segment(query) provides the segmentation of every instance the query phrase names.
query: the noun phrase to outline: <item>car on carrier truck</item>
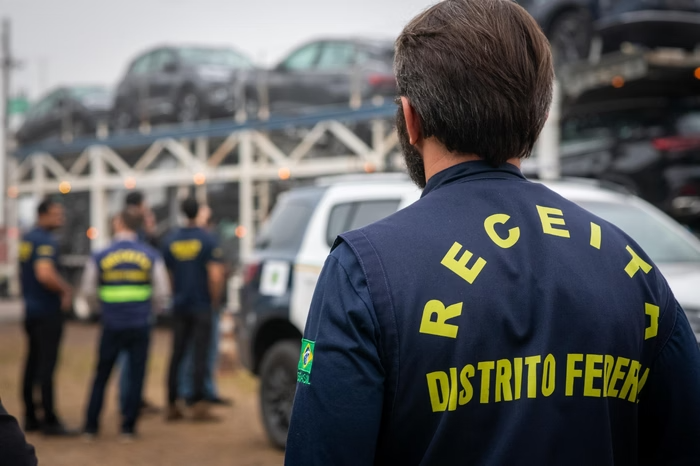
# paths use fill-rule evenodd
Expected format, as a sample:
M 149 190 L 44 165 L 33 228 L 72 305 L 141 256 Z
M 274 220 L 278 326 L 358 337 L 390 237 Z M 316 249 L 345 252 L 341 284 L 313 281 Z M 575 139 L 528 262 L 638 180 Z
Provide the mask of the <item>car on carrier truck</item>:
M 257 242 L 255 251 L 244 265 L 244 283 L 241 289 L 240 310 L 235 316 L 235 331 L 239 355 L 244 366 L 260 377 L 260 400 L 263 423 L 271 442 L 282 449 L 285 445 L 295 390 L 301 341 L 314 290 L 323 265 L 334 241 L 340 233 L 362 227 L 394 213 L 419 199 L 420 191 L 403 176 L 394 178 L 384 174 L 341 178 L 312 187 L 298 188 L 281 195 Z M 679 301 L 684 306 L 696 336 L 700 337 L 700 292 L 695 284 L 700 280 L 700 241 L 671 219 L 651 205 L 631 194 L 605 188 L 590 180 L 551 182 L 549 187 L 626 231 L 639 243 L 663 271 Z
M 651 48 L 665 47 L 693 50 L 700 41 L 700 2 L 695 0 L 522 0 L 517 2 L 526 9 L 538 22 L 551 42 L 556 64 L 571 63 L 588 58 L 595 38 L 600 38 L 600 52 L 605 53 L 619 50 L 624 42 Z

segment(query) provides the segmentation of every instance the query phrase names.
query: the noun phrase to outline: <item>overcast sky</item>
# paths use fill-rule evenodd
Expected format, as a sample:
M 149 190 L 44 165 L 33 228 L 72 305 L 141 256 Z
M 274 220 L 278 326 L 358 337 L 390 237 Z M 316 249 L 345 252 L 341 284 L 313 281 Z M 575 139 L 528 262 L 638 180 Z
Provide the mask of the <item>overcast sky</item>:
M 114 85 L 121 77 L 129 60 L 146 47 L 164 43 L 232 45 L 247 53 L 257 63 L 267 65 L 274 63 L 300 42 L 319 36 L 365 35 L 377 38 L 394 38 L 409 19 L 437 0 L 0 0 L 0 15 L 12 20 L 13 52 L 23 63 L 22 69 L 14 73 L 13 91 L 24 90 L 34 97 L 54 86 L 69 83 Z

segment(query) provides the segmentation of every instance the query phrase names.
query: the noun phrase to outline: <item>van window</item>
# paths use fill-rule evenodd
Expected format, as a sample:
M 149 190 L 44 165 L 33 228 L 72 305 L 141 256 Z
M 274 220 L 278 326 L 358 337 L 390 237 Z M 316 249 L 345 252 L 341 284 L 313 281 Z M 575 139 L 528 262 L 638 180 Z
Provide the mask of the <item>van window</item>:
M 345 232 L 361 228 L 384 218 L 394 213 L 398 210 L 400 203 L 400 199 L 394 199 L 392 200 L 379 200 L 363 201 L 351 203 L 345 203 L 334 206 L 329 217 L 327 232 L 327 243 L 331 247 L 337 236 Z

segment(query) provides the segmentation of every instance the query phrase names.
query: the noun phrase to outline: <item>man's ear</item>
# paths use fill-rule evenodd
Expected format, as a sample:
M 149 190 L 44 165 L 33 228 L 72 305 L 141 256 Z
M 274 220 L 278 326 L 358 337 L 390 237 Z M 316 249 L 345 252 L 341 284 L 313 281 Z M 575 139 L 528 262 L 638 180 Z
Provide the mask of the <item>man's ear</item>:
M 401 96 L 401 103 L 406 123 L 406 127 L 410 144 L 415 145 L 422 140 L 422 131 L 420 119 L 417 113 L 406 96 Z

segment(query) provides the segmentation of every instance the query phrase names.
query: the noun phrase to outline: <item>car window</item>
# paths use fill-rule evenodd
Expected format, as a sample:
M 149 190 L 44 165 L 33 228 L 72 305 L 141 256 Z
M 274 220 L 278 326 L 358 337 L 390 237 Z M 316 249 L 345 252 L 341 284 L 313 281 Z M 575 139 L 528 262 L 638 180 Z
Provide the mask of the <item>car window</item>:
M 394 213 L 398 210 L 400 203 L 400 199 L 394 199 L 390 200 L 376 200 L 339 204 L 333 207 L 329 218 L 326 237 L 328 245 L 331 247 L 337 236 L 344 232 L 361 228 L 384 218 Z
M 321 46 L 319 43 L 314 43 L 306 46 L 292 53 L 283 63 L 283 68 L 287 70 L 297 71 L 300 70 L 307 70 L 313 68 Z
M 153 52 L 145 55 L 137 59 L 132 65 L 129 71 L 129 74 L 144 74 L 150 72 L 150 65 L 152 57 L 158 52 Z
M 185 63 L 195 66 L 217 66 L 235 69 L 249 69 L 254 66 L 250 59 L 230 49 L 215 49 L 193 48 L 183 48 L 178 51 L 180 56 Z
M 149 65 L 149 69 L 154 72 L 158 72 L 163 71 L 167 64 L 172 63 L 176 61 L 176 55 L 170 50 L 165 49 L 154 52 L 152 56 Z
M 54 91 L 44 97 L 34 104 L 29 110 L 27 115 L 27 119 L 31 119 L 40 118 L 46 115 L 54 109 L 57 105 L 59 101 L 63 94 L 62 91 Z
M 304 200 L 285 197 L 279 200 L 269 219 L 263 228 L 258 238 L 256 246 L 261 250 L 279 250 L 288 251 L 297 250 L 301 244 L 314 207 Z
M 345 69 L 354 65 L 355 61 L 355 47 L 353 43 L 335 42 L 328 42 L 323 45 L 316 66 L 319 69 L 327 70 L 338 69 Z
M 384 62 L 388 64 L 393 66 L 394 56 L 394 52 L 393 48 L 369 47 L 365 47 L 358 50 L 357 55 L 357 63 L 362 64 L 368 61 L 377 61 Z
M 672 220 L 660 218 L 639 207 L 628 204 L 604 202 L 577 202 L 577 204 L 620 228 L 637 242 L 653 261 L 659 263 L 686 262 L 700 262 L 700 252 L 687 239 L 672 228 Z

